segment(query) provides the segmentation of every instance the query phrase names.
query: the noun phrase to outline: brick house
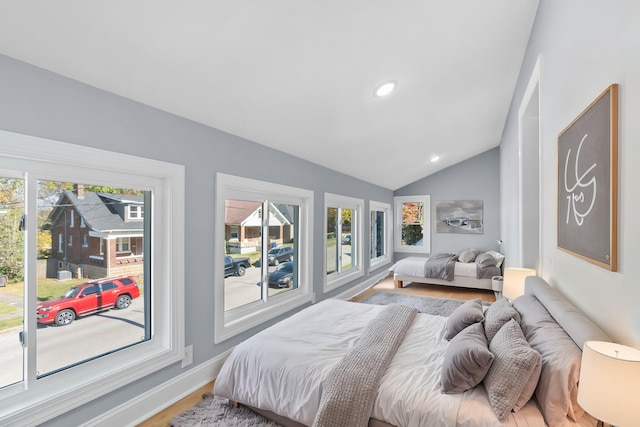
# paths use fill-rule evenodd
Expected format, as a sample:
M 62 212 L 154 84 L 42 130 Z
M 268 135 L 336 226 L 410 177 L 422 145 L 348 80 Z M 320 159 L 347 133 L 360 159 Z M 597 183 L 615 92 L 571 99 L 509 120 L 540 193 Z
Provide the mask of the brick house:
M 51 232 L 52 252 L 51 259 L 57 263 L 56 270 L 69 270 L 74 277 L 98 278 L 122 275 L 142 275 L 144 271 L 143 266 L 144 205 L 143 196 L 134 196 L 118 194 L 97 193 L 84 190 L 84 185 L 77 185 L 75 189 L 64 191 L 49 215 L 46 228 Z
M 262 204 L 258 202 L 227 200 L 225 204 L 225 239 L 227 247 L 227 253 L 246 253 L 261 250 L 262 214 Z M 269 244 L 279 245 L 292 242 L 294 237 L 294 214 L 293 207 L 289 205 L 269 203 Z

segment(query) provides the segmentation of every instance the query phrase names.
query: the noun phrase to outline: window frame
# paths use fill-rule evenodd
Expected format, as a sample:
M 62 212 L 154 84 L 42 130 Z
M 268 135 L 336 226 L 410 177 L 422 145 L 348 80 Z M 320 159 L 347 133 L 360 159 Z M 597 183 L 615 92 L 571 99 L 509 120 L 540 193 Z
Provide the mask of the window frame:
M 0 170 L 17 172 L 25 178 L 26 193 L 25 208 L 26 221 L 25 238 L 25 292 L 24 313 L 35 313 L 37 302 L 35 297 L 37 282 L 36 254 L 37 250 L 37 221 L 36 180 L 96 183 L 124 187 L 133 187 L 154 192 L 151 198 L 151 237 L 153 257 L 150 261 L 151 271 L 149 301 L 151 312 L 151 339 L 37 379 L 36 364 L 36 335 L 37 321 L 35 316 L 25 316 L 24 380 L 0 389 L 1 423 L 28 425 L 40 424 L 111 392 L 181 360 L 184 347 L 184 210 L 185 166 L 4 131 L 0 131 Z
M 364 200 L 346 196 L 329 193 L 325 193 L 324 202 L 323 239 L 323 267 L 324 271 L 323 278 L 323 288 L 324 294 L 352 281 L 364 276 L 363 255 L 363 224 Z M 352 217 L 351 241 L 352 245 L 352 268 L 345 272 L 339 270 L 330 274 L 326 274 L 327 258 L 327 254 L 328 248 L 326 234 L 328 218 L 327 212 L 329 208 L 338 208 L 339 212 L 343 209 L 351 209 L 355 218 L 355 222 Z M 340 248 L 342 244 L 340 239 L 336 235 L 336 245 Z M 355 258 L 353 255 L 355 251 Z
M 430 245 L 431 229 L 430 225 L 431 221 L 431 214 L 430 195 L 418 195 L 414 196 L 398 196 L 394 197 L 394 248 L 395 252 L 423 253 L 427 254 L 431 252 Z M 423 246 L 402 245 L 402 241 L 402 205 L 409 202 L 423 203 L 424 207 L 423 230 Z
M 220 173 L 216 173 L 216 199 L 214 242 L 223 241 L 225 234 L 225 200 L 230 199 L 262 202 L 267 199 L 271 202 L 296 204 L 300 205 L 298 232 L 298 259 L 299 279 L 298 288 L 283 293 L 265 303 L 258 301 L 226 311 L 224 309 L 224 247 L 220 244 L 214 244 L 213 278 L 214 290 L 214 343 L 220 343 L 239 334 L 298 307 L 313 301 L 313 248 L 312 244 L 313 218 L 314 191 Z
M 384 229 L 383 233 L 385 237 L 384 248 L 384 255 L 377 257 L 372 257 L 372 241 L 369 242 L 369 260 L 370 264 L 369 267 L 370 271 L 377 269 L 391 262 L 393 248 L 392 244 L 393 240 L 393 217 L 391 204 L 377 201 L 369 201 L 369 222 L 371 219 L 371 214 L 374 212 L 383 212 L 384 216 Z M 368 226 L 371 233 L 371 221 Z M 369 238 L 371 237 L 369 232 Z

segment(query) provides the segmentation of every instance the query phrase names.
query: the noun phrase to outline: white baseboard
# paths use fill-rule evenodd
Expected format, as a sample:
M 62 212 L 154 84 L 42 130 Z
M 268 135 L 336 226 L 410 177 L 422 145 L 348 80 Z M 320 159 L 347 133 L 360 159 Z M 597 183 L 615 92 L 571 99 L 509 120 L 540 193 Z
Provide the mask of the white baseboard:
M 123 426 L 134 426 L 146 420 L 172 404 L 185 397 L 216 378 L 221 368 L 223 363 L 232 351 L 228 350 L 212 359 L 199 365 L 145 393 L 140 395 L 124 404 L 110 410 L 82 425 L 81 427 L 108 427 L 116 425 Z
M 373 276 L 367 280 L 351 288 L 346 291 L 335 296 L 336 299 L 348 300 L 356 296 L 365 291 L 384 279 L 392 273 L 386 270 Z

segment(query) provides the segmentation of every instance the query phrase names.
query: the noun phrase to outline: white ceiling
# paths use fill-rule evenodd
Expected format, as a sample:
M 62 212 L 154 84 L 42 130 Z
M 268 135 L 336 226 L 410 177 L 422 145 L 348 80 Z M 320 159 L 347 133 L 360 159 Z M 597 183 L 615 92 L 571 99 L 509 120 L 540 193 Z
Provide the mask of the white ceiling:
M 447 0 L 366 1 L 255 0 L 235 1 L 201 0 L 171 1 L 163 0 L 0 0 L 0 53 L 160 109 L 199 122 L 393 190 L 497 146 L 498 147 L 539 0 Z M 398 82 L 397 90 L 384 99 L 372 96 L 376 86 L 390 79 Z M 433 154 L 442 157 L 438 163 L 429 162 Z

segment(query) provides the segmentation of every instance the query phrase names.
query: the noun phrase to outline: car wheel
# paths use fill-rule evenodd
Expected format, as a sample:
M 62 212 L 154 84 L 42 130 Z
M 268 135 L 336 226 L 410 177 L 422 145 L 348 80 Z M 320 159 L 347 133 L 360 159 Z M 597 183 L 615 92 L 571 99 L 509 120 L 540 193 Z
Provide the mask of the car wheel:
M 61 326 L 67 325 L 71 323 L 75 318 L 75 313 L 73 310 L 67 309 L 63 309 L 65 310 L 62 310 L 56 315 L 55 320 L 56 325 Z
M 279 265 L 279 261 L 276 257 L 276 259 L 274 259 L 273 264 L 275 266 Z
M 243 276 L 245 275 L 246 269 L 244 266 L 238 266 L 237 273 L 238 276 Z
M 120 295 L 117 300 L 115 305 L 117 309 L 125 309 L 129 307 L 131 303 L 131 297 L 128 295 Z

